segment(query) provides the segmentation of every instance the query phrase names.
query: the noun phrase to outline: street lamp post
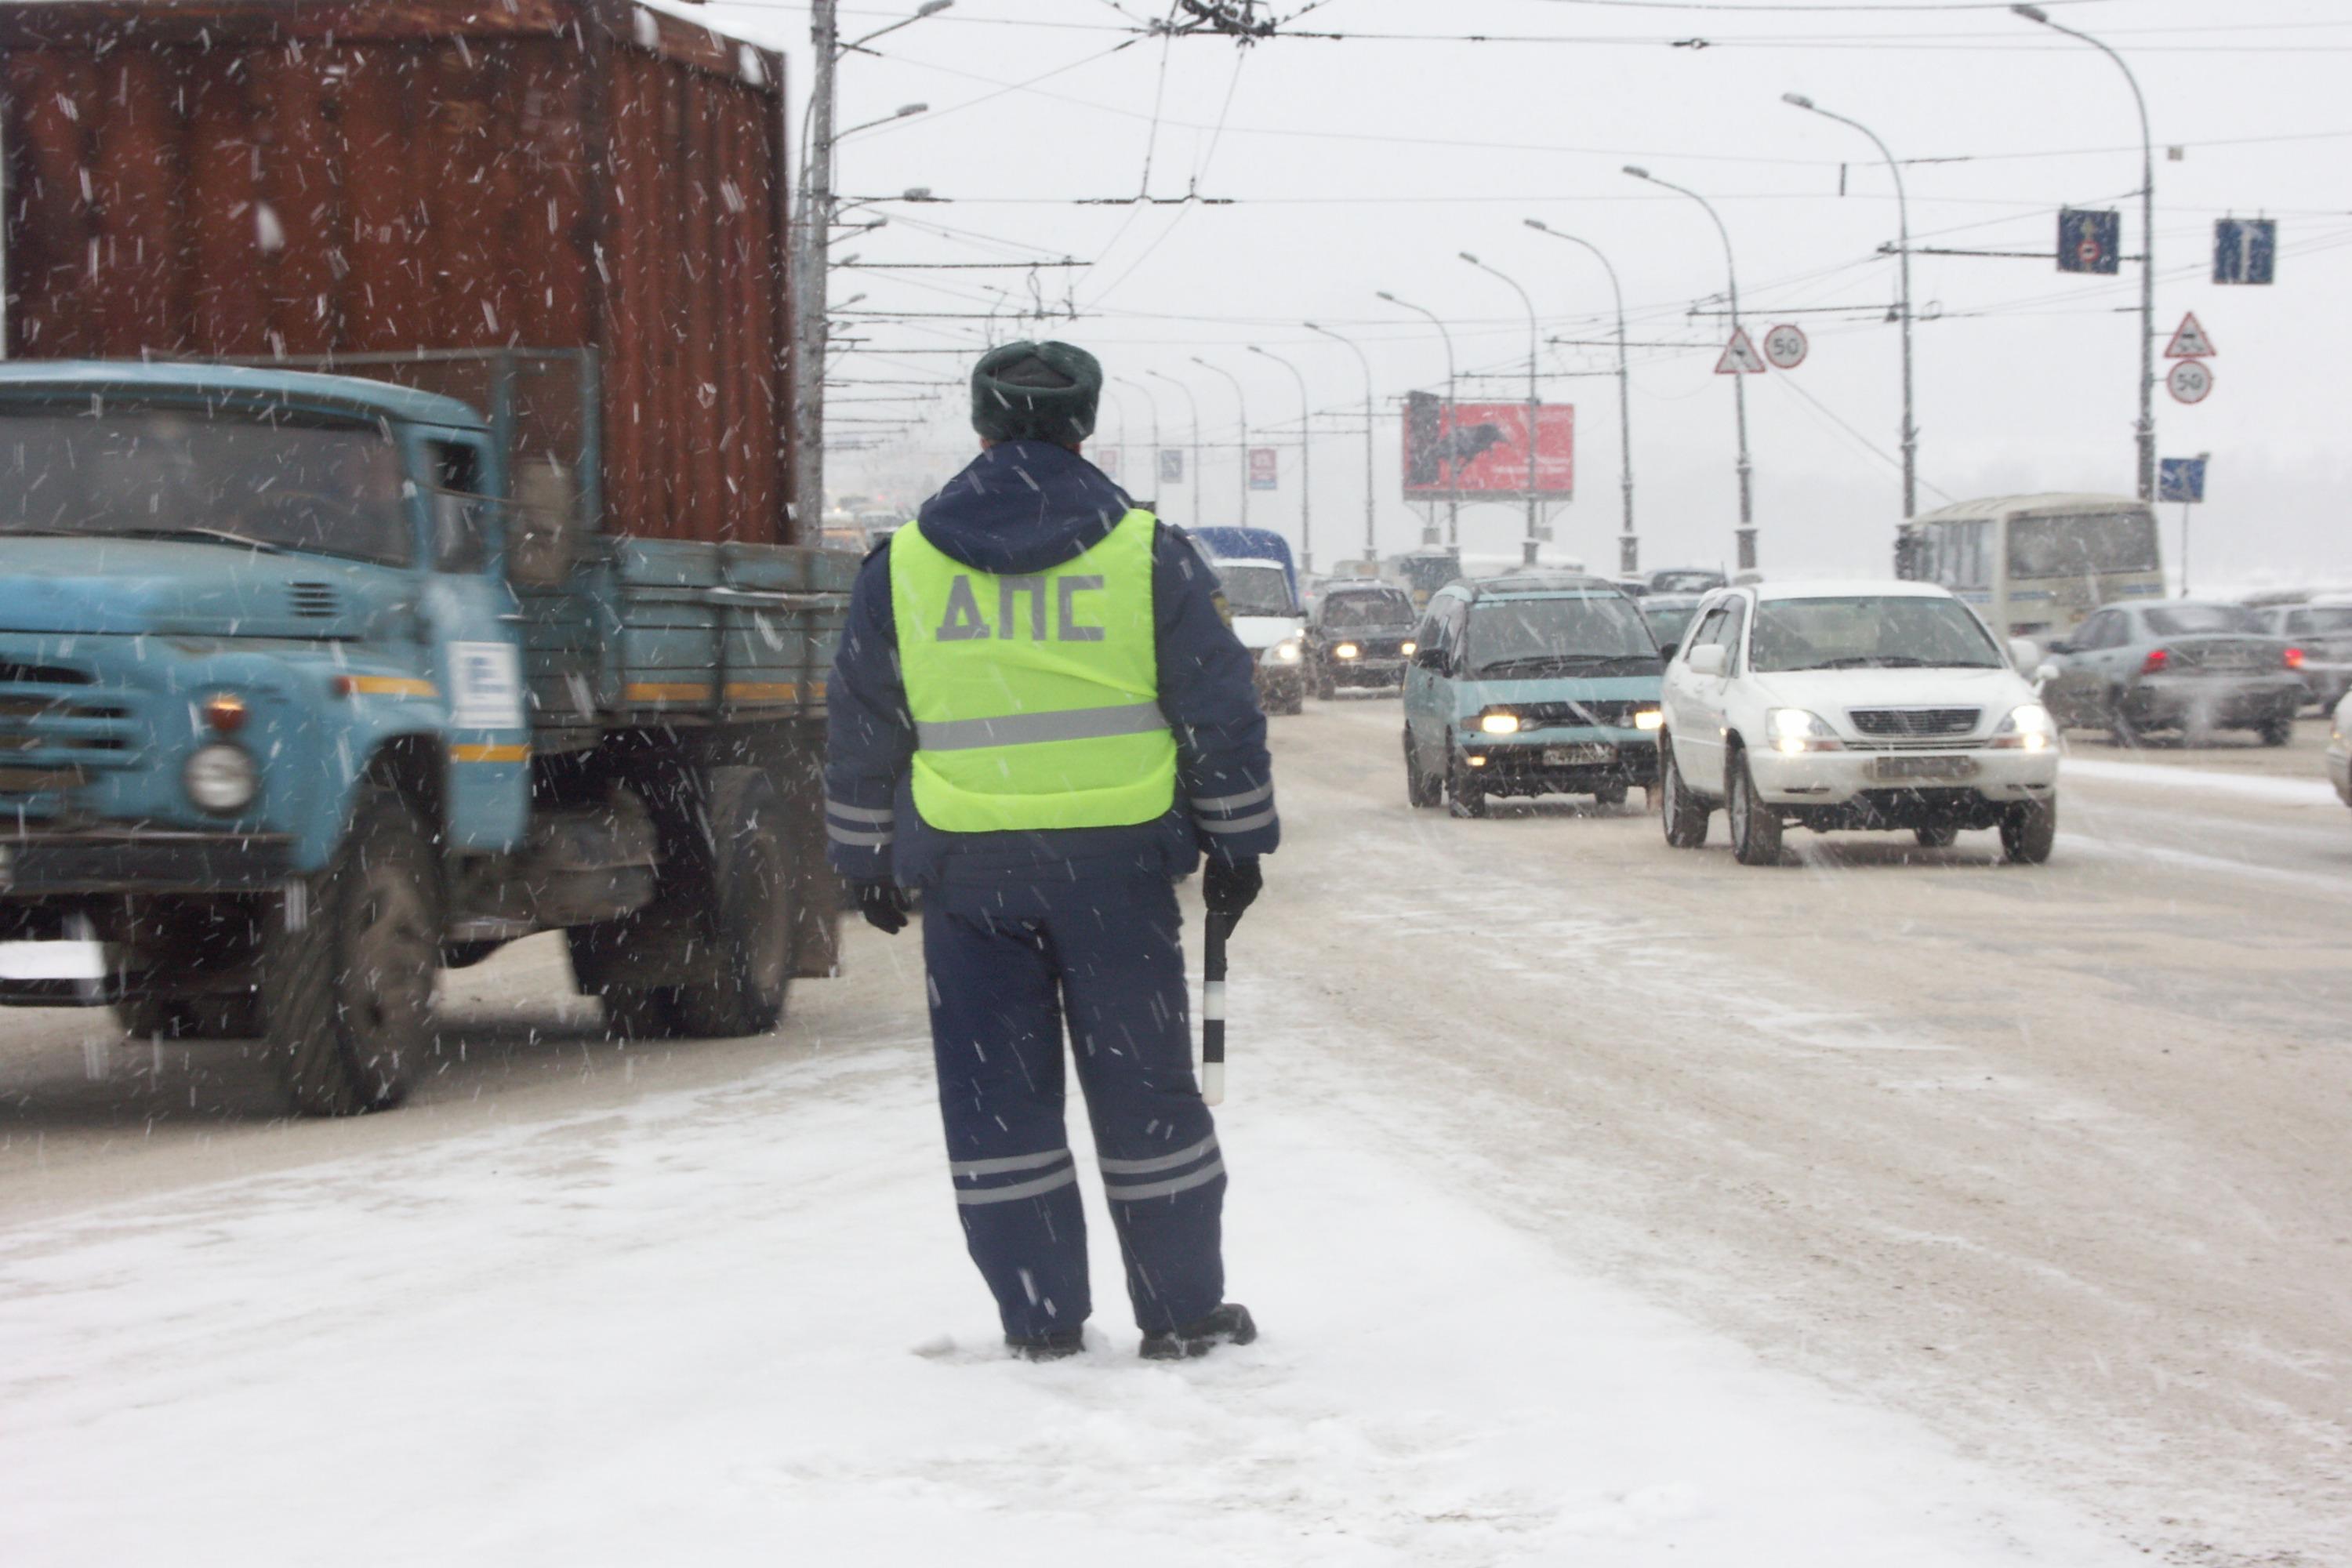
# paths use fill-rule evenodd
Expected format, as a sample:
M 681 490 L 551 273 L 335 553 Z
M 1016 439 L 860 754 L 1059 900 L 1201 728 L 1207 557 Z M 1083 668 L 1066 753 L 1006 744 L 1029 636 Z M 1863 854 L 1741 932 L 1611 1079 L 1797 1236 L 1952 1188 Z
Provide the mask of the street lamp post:
M 1112 376 L 1108 379 L 1118 385 L 1128 387 L 1142 394 L 1151 413 L 1152 447 L 1150 468 L 1150 481 L 1155 511 L 1158 510 L 1159 468 L 1160 447 L 1160 426 L 1156 396 L 1150 388 L 1123 377 Z M 1132 496 L 1136 491 L 1130 487 L 1129 492 Z
M 1339 342 L 1349 347 L 1360 361 L 1365 381 L 1365 560 L 1369 565 L 1379 559 L 1375 527 L 1374 469 L 1375 391 L 1369 359 L 1355 342 L 1334 331 L 1307 321 L 1302 324 L 1308 330 Z
M 1465 251 L 1460 254 L 1463 260 L 1507 283 L 1518 294 L 1528 312 L 1530 331 L 1528 411 L 1525 439 L 1528 447 L 1528 508 L 1527 534 L 1523 546 L 1525 564 L 1534 565 L 1538 561 L 1540 506 L 1538 484 L 1538 425 L 1540 407 L 1538 385 L 1539 327 L 1533 301 L 1523 288 L 1507 275 Z
M 2157 453 L 2154 414 L 2155 359 L 2153 190 L 2154 186 L 2152 142 L 2145 97 L 2134 73 L 2121 54 L 2096 37 L 2051 19 L 2038 5 L 2021 4 L 2010 7 L 2018 16 L 2088 44 L 2101 51 L 2119 68 L 2131 89 L 2139 118 L 2143 146 L 2143 182 L 2140 193 L 2143 205 L 2139 414 L 2137 428 L 2138 500 L 2153 502 L 2157 493 Z
M 1295 364 L 1256 345 L 1249 345 L 1249 351 L 1287 369 L 1297 383 L 1302 409 L 1300 481 L 1301 507 L 1301 574 L 1311 576 L 1313 570 L 1311 534 L 1311 466 L 1309 456 L 1312 409 L 1305 378 Z
M 1241 421 L 1240 457 L 1237 466 L 1240 477 L 1239 518 L 1241 525 L 1247 526 L 1250 478 L 1248 470 L 1248 429 L 1244 393 L 1241 382 L 1231 373 L 1198 356 L 1192 356 L 1193 363 L 1226 379 L 1234 387 Z
M 1200 527 L 1201 496 L 1203 486 L 1200 458 L 1200 425 L 1197 399 L 1188 385 L 1155 369 L 1147 369 L 1145 374 L 1175 386 L 1183 394 L 1191 412 L 1190 446 L 1191 474 L 1190 478 L 1191 521 L 1195 528 Z
M 1621 491 L 1622 504 L 1621 571 L 1629 575 L 1639 570 L 1639 557 L 1634 519 L 1633 492 L 1634 486 L 1630 430 L 1630 377 L 1627 353 L 1626 327 L 1622 290 L 1613 267 L 1600 248 L 1579 237 L 1551 229 L 1540 220 L 1530 218 L 1524 220 L 1528 227 L 1583 247 L 1599 258 L 1611 281 L 1616 308 L 1617 372 L 1621 421 Z
M 791 538 L 814 539 L 822 525 L 825 492 L 824 454 L 825 362 L 827 353 L 827 250 L 835 213 L 833 180 L 836 144 L 847 132 L 835 132 L 835 70 L 841 57 L 887 33 L 949 8 L 954 0 L 925 0 L 911 15 L 845 44 L 839 37 L 837 0 L 811 0 L 811 30 L 814 71 L 803 140 L 804 153 L 797 238 L 792 362 L 794 388 L 793 416 L 794 467 L 790 523 Z M 890 119 L 925 111 L 922 105 L 907 105 Z
M 1858 130 L 1877 147 L 1894 180 L 1898 205 L 1898 236 L 1900 293 L 1898 309 L 1901 325 L 1902 393 L 1903 515 L 1907 520 L 1916 515 L 1916 430 L 1914 416 L 1913 375 L 1913 316 L 1906 197 L 1899 163 L 1878 134 L 1855 120 L 1821 108 L 1805 96 L 1792 92 L 1782 95 L 1787 103 Z
M 1377 292 L 1377 299 L 1424 316 L 1435 326 L 1444 344 L 1447 360 L 1446 429 L 1448 434 L 1447 466 L 1449 486 L 1448 505 L 1448 543 L 1459 548 L 1459 489 L 1452 443 L 1455 419 L 1457 374 L 1454 351 L 1447 327 L 1434 312 L 1384 290 Z M 1423 543 L 1435 543 L 1433 529 L 1424 538 Z
M 1745 415 L 1745 374 L 1733 374 L 1738 444 L 1737 471 L 1738 479 L 1740 525 L 1737 533 L 1738 568 L 1752 571 L 1757 565 L 1756 531 L 1752 512 L 1752 475 Z M 1626 165 L 1624 173 L 1689 197 L 1700 205 L 1717 228 L 1726 254 L 1730 313 L 1735 339 L 1744 332 L 1737 287 L 1736 266 L 1727 229 L 1711 204 L 1698 193 L 1656 177 L 1639 166 Z

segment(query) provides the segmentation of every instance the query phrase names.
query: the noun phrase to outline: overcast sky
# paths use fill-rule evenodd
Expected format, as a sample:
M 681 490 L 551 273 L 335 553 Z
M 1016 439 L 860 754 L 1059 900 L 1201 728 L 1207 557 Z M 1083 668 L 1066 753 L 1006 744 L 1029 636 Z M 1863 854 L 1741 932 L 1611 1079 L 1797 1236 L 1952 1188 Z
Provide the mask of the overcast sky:
M 1421 523 L 1398 494 L 1397 398 L 1444 383 L 1445 354 L 1427 321 L 1377 300 L 1381 289 L 1431 308 L 1449 323 L 1470 396 L 1523 397 L 1528 325 L 1517 295 L 1458 258 L 1470 249 L 1528 289 L 1545 338 L 1605 339 L 1612 322 L 1607 279 L 1588 254 L 1522 226 L 1530 216 L 1598 244 L 1617 265 L 1636 343 L 1632 375 L 1637 520 L 1645 565 L 1727 561 L 1737 515 L 1732 386 L 1716 364 L 1725 277 L 1723 246 L 1697 204 L 1624 175 L 1629 161 L 1708 195 L 1730 228 L 1748 324 L 1802 323 L 1813 344 L 1801 369 L 1751 377 L 1748 391 L 1762 564 L 1769 573 L 1884 572 L 1899 505 L 1899 331 L 1882 319 L 1896 292 L 1893 184 L 1864 135 L 1782 103 L 1790 89 L 1869 125 L 1906 161 L 1915 245 L 2050 253 L 2061 205 L 2121 207 L 2127 252 L 2140 250 L 2138 124 L 2124 75 L 2098 51 L 1985 4 L 1671 4 L 1615 0 L 1279 0 L 1298 33 L 1243 48 L 1223 38 L 1139 37 L 1171 0 L 961 0 L 843 65 L 844 129 L 921 100 L 930 111 L 845 142 L 840 186 L 855 197 L 928 186 L 953 205 L 882 205 L 889 226 L 836 246 L 866 264 L 1075 258 L 1083 268 L 836 270 L 831 291 L 861 350 L 837 361 L 835 443 L 872 437 L 905 380 L 961 379 L 986 338 L 1036 334 L 1035 322 L 863 318 L 860 310 L 986 314 L 999 288 L 1066 313 L 1042 330 L 1096 351 L 1112 374 L 1154 386 L 1163 443 L 1183 445 L 1191 415 L 1172 375 L 1193 390 L 1210 453 L 1197 517 L 1234 520 L 1240 425 L 1233 387 L 1194 354 L 1241 378 L 1255 439 L 1297 442 L 1298 387 L 1251 343 L 1298 364 L 1317 414 L 1310 457 L 1318 560 L 1361 552 L 1363 375 L 1349 351 L 1302 328 L 1310 318 L 1358 338 L 1370 356 L 1380 415 L 1374 489 L 1381 549 L 1415 542 Z M 2146 90 L 2157 148 L 2158 333 L 2194 310 L 2219 347 L 2212 396 L 2191 409 L 2157 390 L 2160 454 L 2213 454 L 2191 564 L 2206 581 L 2313 574 L 2351 580 L 2342 411 L 2352 258 L 2350 7 L 2333 0 L 2057 0 L 2051 14 L 2124 51 Z M 1916 258 L 1918 422 L 1922 508 L 2007 490 L 2132 489 L 2138 278 L 2061 275 L 2049 259 Z M 1547 398 L 1577 405 L 1579 490 L 1556 519 L 1561 550 L 1613 569 L 1621 470 L 1613 349 L 1546 348 Z M 961 387 L 946 387 L 921 428 L 831 464 L 834 489 L 878 489 L 910 505 L 971 449 Z M 2281 220 L 2277 286 L 2221 289 L 2209 282 L 2212 220 L 2231 213 Z M 808 87 L 805 5 L 715 5 L 697 14 L 791 51 L 796 101 Z M 1153 405 L 1122 386 L 1097 435 L 1144 470 Z M 1250 519 L 1298 533 L 1298 450 L 1287 445 L 1279 494 L 1253 496 Z M 1524 512 L 1491 504 L 1465 514 L 1465 549 L 1513 550 Z M 843 26 L 854 37 L 912 11 L 914 0 L 850 0 Z M 1147 189 L 1155 197 L 1206 196 L 1232 205 L 1080 205 Z M 1165 487 L 1162 514 L 1192 521 L 1195 495 Z

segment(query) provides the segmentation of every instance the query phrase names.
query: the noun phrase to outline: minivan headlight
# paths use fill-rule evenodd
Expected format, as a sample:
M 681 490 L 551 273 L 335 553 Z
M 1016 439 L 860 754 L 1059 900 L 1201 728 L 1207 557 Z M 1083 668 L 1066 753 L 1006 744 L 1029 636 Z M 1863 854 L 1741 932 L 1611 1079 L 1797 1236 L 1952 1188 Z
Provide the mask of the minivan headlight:
M 1633 718 L 1634 725 L 1637 730 L 1647 732 L 1654 732 L 1663 729 L 1664 720 L 1663 710 L 1656 708 L 1644 708 L 1634 710 Z
M 2011 711 L 1995 731 L 1990 742 L 1992 747 L 2038 752 L 2050 749 L 2055 743 L 2057 731 L 2054 721 L 2047 708 L 2039 701 L 2021 705 Z
M 1769 709 L 1765 719 L 1771 749 L 1784 755 L 1844 750 L 1843 742 L 1821 717 L 1808 710 L 1787 708 Z
M 1479 714 L 1475 725 L 1481 732 L 1491 735 L 1508 735 L 1517 733 L 1523 727 L 1522 718 L 1515 712 L 1505 710 L 1489 710 Z
M 248 805 L 257 792 L 258 773 L 252 756 L 241 747 L 221 742 L 198 748 L 190 757 L 184 771 L 184 785 L 191 801 L 205 811 L 219 815 L 235 814 Z

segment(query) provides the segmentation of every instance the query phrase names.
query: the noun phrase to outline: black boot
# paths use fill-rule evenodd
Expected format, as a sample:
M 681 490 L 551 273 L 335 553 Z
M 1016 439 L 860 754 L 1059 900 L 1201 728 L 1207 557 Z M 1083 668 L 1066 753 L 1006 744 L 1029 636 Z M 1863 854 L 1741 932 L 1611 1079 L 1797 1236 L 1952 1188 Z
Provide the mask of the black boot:
M 1082 1353 L 1084 1347 L 1082 1329 L 1055 1330 L 1038 1336 L 1019 1336 L 1008 1334 L 1005 1338 L 1006 1346 L 1014 1357 L 1032 1362 L 1055 1361 Z
M 1247 1345 L 1257 1337 L 1256 1326 L 1246 1307 L 1228 1302 L 1193 1321 L 1172 1330 L 1153 1331 L 1143 1335 L 1139 1353 L 1144 1359 L 1178 1360 L 1203 1356 L 1219 1344 Z

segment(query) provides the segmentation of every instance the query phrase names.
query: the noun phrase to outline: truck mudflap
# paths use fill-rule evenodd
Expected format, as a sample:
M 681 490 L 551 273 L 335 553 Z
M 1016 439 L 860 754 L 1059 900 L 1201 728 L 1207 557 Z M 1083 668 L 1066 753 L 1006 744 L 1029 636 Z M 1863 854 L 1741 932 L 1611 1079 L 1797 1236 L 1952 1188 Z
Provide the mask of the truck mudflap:
M 0 900 L 71 894 L 143 893 L 221 894 L 262 892 L 281 885 L 292 872 L 293 836 L 278 834 L 215 834 L 135 830 L 0 836 Z

